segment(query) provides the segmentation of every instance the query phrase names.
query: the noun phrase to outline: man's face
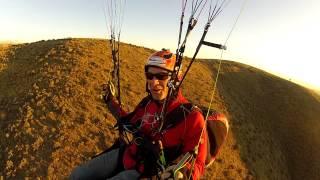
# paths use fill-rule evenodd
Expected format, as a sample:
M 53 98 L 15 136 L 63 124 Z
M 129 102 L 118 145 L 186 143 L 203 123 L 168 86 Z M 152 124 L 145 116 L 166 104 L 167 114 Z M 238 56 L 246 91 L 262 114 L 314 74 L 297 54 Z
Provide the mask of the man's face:
M 160 100 L 158 101 L 165 99 L 168 94 L 168 91 L 169 89 L 167 85 L 170 78 L 169 72 L 160 68 L 154 67 L 149 67 L 146 73 L 147 85 L 148 88 L 154 100 Z

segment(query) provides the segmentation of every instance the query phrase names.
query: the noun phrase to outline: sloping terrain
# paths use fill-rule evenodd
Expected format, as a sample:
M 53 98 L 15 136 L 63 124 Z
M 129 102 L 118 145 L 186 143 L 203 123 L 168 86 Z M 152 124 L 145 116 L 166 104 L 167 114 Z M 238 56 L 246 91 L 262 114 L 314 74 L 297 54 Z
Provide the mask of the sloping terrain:
M 238 63 L 232 62 L 224 62 L 222 66 L 222 72 L 219 84 L 219 91 L 233 120 L 233 129 L 240 146 L 241 158 L 246 161 L 250 169 L 255 169 L 257 179 L 318 179 L 320 176 L 320 150 L 320 103 L 319 96 L 307 89 L 252 67 Z
M 66 178 L 74 167 L 85 161 L 110 146 L 118 134 L 112 127 L 115 121 L 101 99 L 101 85 L 107 82 L 112 67 L 110 50 L 108 42 L 104 40 L 86 39 L 63 39 L 57 40 L 43 41 L 27 44 L 0 46 L 0 176 L 15 179 L 25 177 L 37 177 Z M 320 170 L 320 138 L 320 103 L 319 96 L 302 87 L 269 74 L 255 68 L 234 62 L 224 61 L 222 67 L 213 107 L 229 116 L 231 130 L 226 142 L 214 164 L 206 172 L 205 179 L 318 179 Z M 133 110 L 134 106 L 146 95 L 143 65 L 148 56 L 154 51 L 150 49 L 127 44 L 122 44 L 120 53 L 122 58 L 121 69 L 122 102 L 128 110 Z M 213 60 L 202 60 L 194 64 L 183 86 L 183 93 L 194 103 L 202 107 L 208 107 L 217 70 L 217 62 Z

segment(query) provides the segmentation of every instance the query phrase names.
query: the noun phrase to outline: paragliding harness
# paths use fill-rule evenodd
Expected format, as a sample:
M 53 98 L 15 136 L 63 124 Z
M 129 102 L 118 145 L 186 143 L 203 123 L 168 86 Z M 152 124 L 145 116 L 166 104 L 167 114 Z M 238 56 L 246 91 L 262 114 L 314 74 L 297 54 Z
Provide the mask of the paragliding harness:
M 156 142 L 151 140 L 139 133 L 137 127 L 139 126 L 131 124 L 130 121 L 134 116 L 139 108 L 144 108 L 152 98 L 149 95 L 140 102 L 134 111 L 125 116 L 120 118 L 119 122 L 115 126 L 125 131 L 131 132 L 134 138 L 131 143 L 136 143 L 138 146 L 137 158 L 138 164 L 143 164 L 143 169 L 140 167 L 135 167 L 142 172 L 142 177 L 150 177 L 159 175 L 162 172 L 175 160 L 182 154 L 182 150 L 183 144 L 179 144 L 173 147 L 167 148 L 163 148 L 161 140 Z M 214 111 L 208 119 L 206 126 L 206 133 L 208 138 L 207 143 L 207 154 L 205 163 L 207 167 L 213 162 L 226 136 L 228 129 L 228 124 L 224 115 Z M 184 103 L 167 113 L 162 130 L 173 128 L 184 120 L 191 113 L 196 111 L 202 113 L 201 109 L 191 103 Z M 97 156 L 101 155 L 114 149 L 119 148 L 119 155 L 117 172 L 124 170 L 123 163 L 122 165 L 124 149 L 129 144 L 119 137 L 112 146 Z M 178 171 L 187 162 L 179 162 L 176 168 Z M 194 151 L 189 153 L 194 154 Z M 191 157 L 187 158 L 190 160 Z
M 163 148 L 161 140 L 153 141 L 143 136 L 138 134 L 135 138 L 141 140 L 138 144 L 138 158 L 139 163 L 143 164 L 143 172 L 142 176 L 149 177 L 158 175 L 162 172 L 170 165 L 172 165 L 172 162 L 178 158 L 182 153 L 183 144 L 181 143 L 169 148 Z M 183 121 L 184 121 L 187 116 L 192 112 L 197 111 L 201 112 L 202 111 L 191 103 L 185 103 L 187 104 L 182 104 L 177 107 L 171 111 L 166 115 L 166 119 L 164 122 L 162 130 L 167 130 L 174 127 Z M 144 100 L 139 106 L 143 108 L 146 104 Z M 161 132 L 158 133 L 161 134 Z
M 130 143 L 134 143 L 137 145 L 138 149 L 136 160 L 138 165 L 143 165 L 143 170 L 141 167 L 136 167 L 137 170 L 141 172 L 143 177 L 150 177 L 158 175 L 161 172 L 163 172 L 169 163 L 176 159 L 181 153 L 182 148 L 182 144 L 179 144 L 176 146 L 168 148 L 163 148 L 161 139 L 157 142 L 153 141 L 139 133 L 138 124 L 131 124 L 130 121 L 135 115 L 138 109 L 145 107 L 151 99 L 151 96 L 147 96 L 137 106 L 134 111 L 123 117 L 121 117 L 115 126 L 116 128 L 120 128 L 124 131 L 131 133 L 134 136 L 131 142 L 126 141 L 120 138 L 118 138 L 112 146 L 103 152 L 94 157 L 96 157 L 117 148 L 120 150 L 119 155 L 117 172 L 118 172 L 124 169 L 122 162 L 123 162 L 123 155 L 125 147 Z M 174 109 L 168 113 L 166 117 L 166 121 L 162 129 L 167 129 L 172 128 L 184 120 L 187 115 L 197 109 L 190 103 L 182 104 Z M 109 103 L 106 101 L 107 105 Z

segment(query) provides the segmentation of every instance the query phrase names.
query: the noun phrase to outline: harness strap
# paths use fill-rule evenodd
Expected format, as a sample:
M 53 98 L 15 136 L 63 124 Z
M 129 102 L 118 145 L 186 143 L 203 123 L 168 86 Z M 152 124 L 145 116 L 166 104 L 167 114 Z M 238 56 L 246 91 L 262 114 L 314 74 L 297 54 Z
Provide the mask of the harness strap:
M 163 129 L 166 129 L 171 128 L 175 126 L 185 119 L 185 117 L 189 115 L 189 114 L 195 110 L 202 112 L 199 108 L 191 103 L 184 103 L 186 104 L 182 104 L 168 113 L 165 118 L 165 123 L 164 121 Z
M 144 107 L 147 105 L 151 98 L 150 96 L 145 96 L 147 97 L 143 98 L 134 110 L 135 111 L 133 111 L 125 116 L 120 118 L 116 125 L 114 126 L 116 127 L 120 125 L 122 125 L 129 124 L 130 120 L 134 117 L 136 113 L 139 108 Z

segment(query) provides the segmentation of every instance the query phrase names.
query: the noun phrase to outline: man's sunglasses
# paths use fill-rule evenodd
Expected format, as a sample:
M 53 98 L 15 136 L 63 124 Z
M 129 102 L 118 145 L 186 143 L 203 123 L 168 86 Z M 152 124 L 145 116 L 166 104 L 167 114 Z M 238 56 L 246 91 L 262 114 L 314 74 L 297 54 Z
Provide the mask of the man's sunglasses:
M 154 77 L 159 80 L 165 80 L 169 78 L 170 75 L 171 77 L 171 73 L 160 73 L 154 74 L 147 72 L 145 74 L 147 79 L 150 80 L 152 80 Z

